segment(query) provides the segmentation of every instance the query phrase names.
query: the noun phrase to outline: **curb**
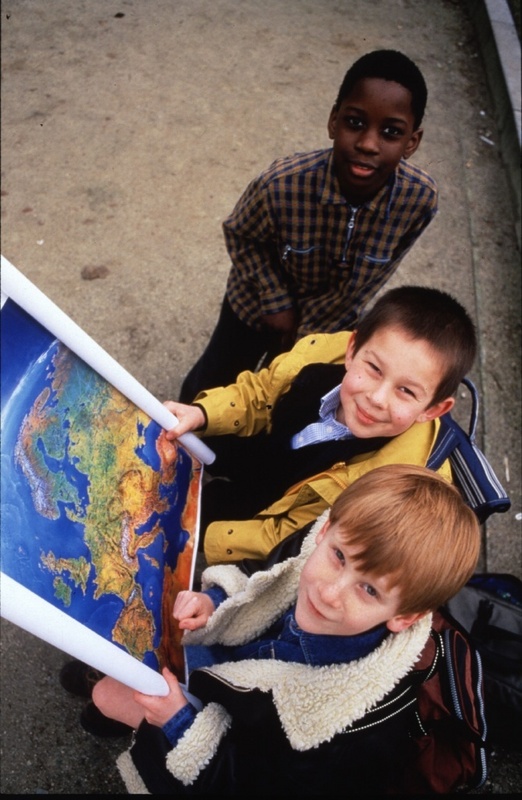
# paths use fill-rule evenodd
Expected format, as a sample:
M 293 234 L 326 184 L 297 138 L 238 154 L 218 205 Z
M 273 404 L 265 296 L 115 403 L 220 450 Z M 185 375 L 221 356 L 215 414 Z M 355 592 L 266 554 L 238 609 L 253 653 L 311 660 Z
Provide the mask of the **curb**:
M 521 174 L 520 165 L 522 141 L 521 136 L 521 49 L 520 42 L 509 7 L 506 0 L 468 0 L 467 4 L 470 17 L 474 25 L 485 69 L 488 84 L 493 103 L 500 136 L 500 152 L 507 171 L 508 182 L 512 193 L 516 215 L 515 224 L 518 243 L 521 244 Z

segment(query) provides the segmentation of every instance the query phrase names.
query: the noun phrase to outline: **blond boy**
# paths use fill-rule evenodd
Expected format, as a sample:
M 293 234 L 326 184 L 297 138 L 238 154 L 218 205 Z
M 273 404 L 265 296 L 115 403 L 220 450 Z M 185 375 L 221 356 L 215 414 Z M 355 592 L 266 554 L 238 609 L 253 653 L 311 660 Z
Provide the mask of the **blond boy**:
M 202 593 L 184 592 L 177 599 L 173 613 L 185 633 L 190 691 L 202 701 L 200 711 L 189 702 L 173 674 L 163 670 L 170 690 L 166 697 L 151 697 L 137 693 L 107 677 L 95 686 L 93 698 L 101 711 L 137 730 L 131 751 L 120 758 L 119 767 L 129 789 L 179 795 L 204 793 L 275 796 L 379 794 L 399 785 L 405 770 L 411 768 L 410 732 L 415 726 L 415 700 L 421 680 L 426 676 L 418 662 L 430 636 L 431 612 L 459 590 L 475 569 L 480 547 L 479 524 L 454 487 L 426 468 L 390 464 L 367 473 L 343 492 L 305 540 L 299 555 L 248 578 L 234 565 L 221 565 L 205 570 Z

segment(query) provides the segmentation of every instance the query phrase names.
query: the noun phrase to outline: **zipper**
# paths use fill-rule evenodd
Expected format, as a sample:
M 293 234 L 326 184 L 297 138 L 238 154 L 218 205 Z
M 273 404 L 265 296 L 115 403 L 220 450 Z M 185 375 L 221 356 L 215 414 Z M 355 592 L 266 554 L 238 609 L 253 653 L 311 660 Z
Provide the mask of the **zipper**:
M 355 734 L 361 731 L 369 729 L 381 724 L 393 718 L 404 711 L 410 706 L 416 702 L 417 698 L 415 697 L 408 700 L 398 708 L 386 716 L 372 722 L 359 726 L 355 726 L 343 729 L 342 733 L 347 734 L 353 733 Z
M 299 255 L 306 255 L 317 249 L 316 246 L 312 246 L 305 249 L 296 249 L 287 244 L 284 248 L 281 256 L 281 260 L 283 263 L 287 261 L 290 253 L 293 252 Z
M 357 212 L 360 208 L 351 206 L 350 207 L 351 216 L 348 222 L 347 227 L 345 243 L 342 256 L 341 263 L 346 263 L 346 257 L 347 251 L 352 235 L 355 224 L 355 219 Z

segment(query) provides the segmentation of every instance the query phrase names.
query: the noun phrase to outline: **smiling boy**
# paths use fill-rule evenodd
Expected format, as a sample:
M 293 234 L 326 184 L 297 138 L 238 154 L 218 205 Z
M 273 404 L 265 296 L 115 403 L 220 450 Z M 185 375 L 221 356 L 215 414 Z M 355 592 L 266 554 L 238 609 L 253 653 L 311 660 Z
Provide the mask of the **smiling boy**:
M 385 463 L 427 464 L 439 430 L 438 418 L 453 408 L 455 391 L 475 360 L 476 342 L 474 326 L 465 309 L 451 295 L 432 288 L 405 285 L 384 293 L 363 317 L 355 333 L 319 334 L 303 338 L 290 352 L 277 357 L 269 367 L 257 373 L 242 372 L 234 384 L 200 393 L 191 406 L 167 402 L 180 423 L 166 434 L 171 440 L 188 431 L 201 431 L 210 447 L 222 439 L 215 470 L 227 480 L 213 480 L 203 488 L 201 526 L 207 563 L 265 558 L 277 544 L 319 516 L 351 482 L 364 473 Z M 440 467 L 441 473 L 451 482 L 451 470 L 447 462 Z
M 279 796 L 343 796 L 373 793 L 375 797 L 395 789 L 413 766 L 412 734 L 417 730 L 416 697 L 422 680 L 436 673 L 441 660 L 433 656 L 418 663 L 430 640 L 431 614 L 468 580 L 476 565 L 481 544 L 478 521 L 453 486 L 426 468 L 391 465 L 366 474 L 347 489 L 312 528 L 297 556 L 248 578 L 236 566 L 224 565 L 207 569 L 203 575 L 203 592 L 181 592 L 172 612 L 184 633 L 190 692 L 203 703 L 197 711 L 168 668 L 163 671 L 169 690 L 165 697 L 152 697 L 137 693 L 107 677 L 94 688 L 93 699 L 103 713 L 137 730 L 130 750 L 119 759 L 119 768 L 130 792 Z
M 391 50 L 379 50 L 363 56 L 347 71 L 329 116 L 327 128 L 333 147 L 279 159 L 250 183 L 223 227 L 226 245 L 232 263 L 218 323 L 203 355 L 186 376 L 178 399 L 189 404 L 199 391 L 231 383 L 242 370 L 254 370 L 262 357 L 267 364 L 275 355 L 289 349 L 295 340 L 312 333 L 353 330 L 362 309 L 397 268 L 398 264 L 434 217 L 437 209 L 437 187 L 429 175 L 407 161 L 418 149 L 423 133 L 421 126 L 427 99 L 425 80 L 416 65 L 404 54 Z

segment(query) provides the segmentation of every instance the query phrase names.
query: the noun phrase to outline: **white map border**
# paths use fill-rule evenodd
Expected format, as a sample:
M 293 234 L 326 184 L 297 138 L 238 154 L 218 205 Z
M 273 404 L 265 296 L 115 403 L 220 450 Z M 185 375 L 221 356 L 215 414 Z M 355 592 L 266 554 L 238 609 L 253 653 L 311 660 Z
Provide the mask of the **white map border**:
M 168 686 L 163 676 L 8 576 L 1 571 L 0 616 L 72 656 L 85 662 L 136 690 L 146 694 L 164 696 L 168 693 Z M 163 428 L 170 429 L 178 423 L 176 417 L 161 403 L 5 258 L 1 255 L 2 305 L 9 297 L 64 344 Z M 203 465 L 212 463 L 216 455 L 193 434 L 186 434 L 178 439 Z M 190 579 L 192 583 L 195 564 L 193 564 Z M 200 472 L 200 491 L 203 470 Z

